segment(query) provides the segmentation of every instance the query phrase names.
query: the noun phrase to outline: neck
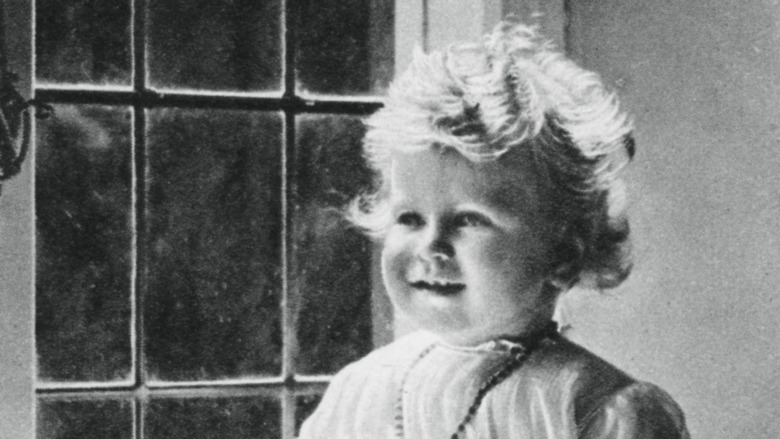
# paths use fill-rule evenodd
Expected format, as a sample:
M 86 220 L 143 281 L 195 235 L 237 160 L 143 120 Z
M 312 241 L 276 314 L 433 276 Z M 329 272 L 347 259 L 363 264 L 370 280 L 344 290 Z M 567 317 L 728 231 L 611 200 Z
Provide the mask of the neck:
M 459 333 L 441 334 L 442 340 L 448 344 L 455 346 L 472 347 L 494 340 L 501 339 L 518 342 L 523 342 L 537 340 L 549 336 L 553 333 L 557 333 L 557 323 L 553 320 L 551 315 L 541 315 L 536 318 L 529 321 L 524 325 L 517 327 L 508 328 L 504 330 L 486 330 L 480 333 Z

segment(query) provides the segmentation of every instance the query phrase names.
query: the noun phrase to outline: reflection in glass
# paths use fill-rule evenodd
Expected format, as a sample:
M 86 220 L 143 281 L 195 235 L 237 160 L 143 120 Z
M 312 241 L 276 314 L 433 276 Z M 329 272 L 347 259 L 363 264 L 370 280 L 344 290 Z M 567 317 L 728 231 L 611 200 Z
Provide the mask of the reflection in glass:
M 37 134 L 35 196 L 36 200 L 36 338 L 39 378 L 44 381 L 112 381 L 129 379 L 131 372 L 130 319 L 131 309 L 132 169 L 130 134 L 130 113 L 127 108 L 90 106 L 56 106 L 54 116 L 38 123 Z
M 148 134 L 147 241 L 148 261 L 148 286 L 144 308 L 147 363 L 152 378 L 169 381 L 215 379 L 278 375 L 280 368 L 279 290 L 280 286 L 281 193 L 280 160 L 282 124 L 280 114 L 236 111 L 162 109 L 150 112 Z
M 131 8 L 129 0 L 104 1 L 63 0 L 36 0 L 35 4 L 36 30 L 35 34 L 36 46 L 36 70 L 37 80 L 42 83 L 108 85 L 130 86 L 131 48 Z
M 371 181 L 371 175 L 363 163 L 360 140 L 364 132 L 360 119 L 350 116 L 305 116 L 298 121 L 297 157 L 295 167 L 295 188 L 292 284 L 299 298 L 296 318 L 299 347 L 298 372 L 305 374 L 326 374 L 335 372 L 348 363 L 361 357 L 371 349 L 371 294 L 370 275 L 371 253 L 368 240 L 344 219 L 343 209 L 350 199 L 367 188 Z
M 149 79 L 152 86 L 157 88 L 260 92 L 280 90 L 281 79 L 280 0 L 149 0 L 149 45 L 148 56 Z
M 238 397 L 228 398 L 151 399 L 146 410 L 145 439 L 167 439 L 171 438 L 182 439 L 222 438 L 227 439 L 280 439 L 280 422 L 281 412 L 278 398 L 269 397 Z
M 296 70 L 299 78 L 298 88 L 304 93 L 322 95 L 383 95 L 393 74 L 394 40 L 394 0 L 303 0 L 292 3 L 295 13 L 297 36 Z
M 37 437 L 49 439 L 69 439 L 73 438 L 84 439 L 133 439 L 133 403 L 129 400 L 46 400 L 38 400 L 37 415 Z

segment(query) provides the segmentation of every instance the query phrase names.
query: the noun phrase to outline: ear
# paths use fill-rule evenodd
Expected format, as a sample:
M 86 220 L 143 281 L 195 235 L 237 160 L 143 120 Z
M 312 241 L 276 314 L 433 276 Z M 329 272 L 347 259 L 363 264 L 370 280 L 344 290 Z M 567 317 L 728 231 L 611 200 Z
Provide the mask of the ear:
M 547 282 L 549 284 L 559 291 L 562 292 L 566 291 L 572 287 L 579 279 L 579 262 L 569 261 L 560 264 L 552 270 L 548 279 Z
M 584 250 L 584 243 L 581 237 L 568 235 L 558 245 L 555 252 L 555 261 L 551 268 L 547 282 L 560 291 L 565 291 L 569 289 L 579 280 L 579 276 L 582 269 Z

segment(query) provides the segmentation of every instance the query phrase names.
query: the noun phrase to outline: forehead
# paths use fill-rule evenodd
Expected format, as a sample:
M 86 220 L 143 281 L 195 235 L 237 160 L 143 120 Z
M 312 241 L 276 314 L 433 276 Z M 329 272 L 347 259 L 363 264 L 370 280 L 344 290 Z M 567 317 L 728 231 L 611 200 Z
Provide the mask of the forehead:
M 529 154 L 521 154 L 507 155 L 497 160 L 477 163 L 468 160 L 453 150 L 429 150 L 410 153 L 399 153 L 393 156 L 391 171 L 391 197 L 401 201 L 415 201 L 429 203 L 455 202 L 462 203 L 476 202 L 502 208 L 511 208 L 518 204 L 539 203 L 541 195 L 538 175 Z

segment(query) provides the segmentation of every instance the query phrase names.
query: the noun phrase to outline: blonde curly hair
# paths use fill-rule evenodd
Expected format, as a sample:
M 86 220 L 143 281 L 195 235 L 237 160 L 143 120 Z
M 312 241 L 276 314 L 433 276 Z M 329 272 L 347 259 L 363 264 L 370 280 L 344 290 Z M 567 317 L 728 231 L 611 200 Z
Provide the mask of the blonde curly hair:
M 426 54 L 416 49 L 411 66 L 391 85 L 384 107 L 368 119 L 364 147 L 365 156 L 377 175 L 375 190 L 358 198 L 351 204 L 350 215 L 353 222 L 372 235 L 381 238 L 387 225 L 386 212 L 389 172 L 393 153 L 450 147 L 472 162 L 496 160 L 514 148 L 529 148 L 545 181 L 553 191 L 553 200 L 549 200 L 559 224 L 555 266 L 570 287 L 576 284 L 597 288 L 614 288 L 627 277 L 632 267 L 628 222 L 625 213 L 625 192 L 617 173 L 634 155 L 631 120 L 620 110 L 615 95 L 607 91 L 599 76 L 582 68 L 559 52 L 532 27 L 504 21 L 480 43 L 450 45 L 445 51 Z

